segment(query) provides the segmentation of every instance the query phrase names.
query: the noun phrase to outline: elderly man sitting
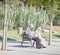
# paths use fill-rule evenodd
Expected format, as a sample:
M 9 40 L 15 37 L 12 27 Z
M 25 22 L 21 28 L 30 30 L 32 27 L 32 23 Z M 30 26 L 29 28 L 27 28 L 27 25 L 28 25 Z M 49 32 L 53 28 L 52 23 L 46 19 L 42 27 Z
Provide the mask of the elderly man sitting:
M 31 29 L 33 28 L 33 24 L 29 24 L 27 28 L 24 33 L 24 35 L 28 36 L 26 37 L 31 39 L 35 41 L 36 41 L 36 48 L 40 48 L 40 41 L 39 37 L 35 36 L 33 35 L 35 34 L 31 35 Z

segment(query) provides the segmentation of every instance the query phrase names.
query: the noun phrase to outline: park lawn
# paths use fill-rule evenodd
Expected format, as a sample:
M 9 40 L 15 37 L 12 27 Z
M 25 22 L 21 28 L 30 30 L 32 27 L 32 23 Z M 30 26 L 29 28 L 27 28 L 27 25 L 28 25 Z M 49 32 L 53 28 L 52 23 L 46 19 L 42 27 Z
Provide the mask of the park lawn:
M 18 41 L 22 39 L 22 35 L 18 34 L 17 31 L 18 30 L 9 30 L 8 32 L 7 39 L 10 40 L 14 40 Z M 53 34 L 52 38 L 55 39 L 60 39 L 60 33 L 58 31 L 57 33 L 53 33 Z M 48 39 L 49 37 L 49 33 L 43 32 L 42 33 L 42 37 L 45 37 L 43 38 Z M 2 33 L 3 33 L 1 29 L 0 31 L 0 41 L 2 38 Z
M 14 40 L 18 41 L 21 40 L 22 36 L 17 33 L 17 30 L 9 30 L 7 35 L 7 39 L 10 40 Z M 4 32 L 0 31 L 0 39 L 2 39 L 1 36 L 2 38 L 2 33 Z
M 7 34 L 8 40 L 17 40 L 17 41 L 21 40 L 22 36 L 19 34 L 18 34 L 17 30 L 11 30 L 13 31 L 8 31 L 8 36 Z
M 58 33 L 53 33 L 53 39 L 58 39 L 59 38 L 60 40 L 60 32 Z
M 58 33 L 52 33 L 52 39 L 60 39 L 60 32 L 56 32 Z M 42 37 L 46 39 L 49 39 L 49 33 L 43 32 L 42 33 Z

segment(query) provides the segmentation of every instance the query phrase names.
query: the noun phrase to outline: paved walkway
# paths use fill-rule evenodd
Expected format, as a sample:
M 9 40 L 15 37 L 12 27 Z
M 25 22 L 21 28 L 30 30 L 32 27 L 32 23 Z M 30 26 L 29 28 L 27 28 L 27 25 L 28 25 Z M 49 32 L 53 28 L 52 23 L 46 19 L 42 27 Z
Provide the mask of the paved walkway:
M 35 47 L 33 48 L 30 47 L 30 41 L 29 43 L 27 42 L 24 43 L 22 48 L 21 45 L 20 41 L 8 41 L 7 47 L 8 51 L 2 51 L 0 50 L 0 55 L 60 55 L 60 40 L 54 40 L 53 39 L 52 44 L 51 46 L 47 46 L 47 48 L 36 49 Z M 0 42 L 0 47 L 1 49 L 1 40 Z

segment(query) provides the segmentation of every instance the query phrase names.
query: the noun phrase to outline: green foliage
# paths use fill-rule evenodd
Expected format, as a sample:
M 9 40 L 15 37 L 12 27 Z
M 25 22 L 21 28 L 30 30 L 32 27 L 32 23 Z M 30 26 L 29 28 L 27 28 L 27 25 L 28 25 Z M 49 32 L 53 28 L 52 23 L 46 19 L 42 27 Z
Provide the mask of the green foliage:
M 3 8 L 4 7 L 0 6 L 0 30 L 2 28 L 3 24 Z
M 31 7 L 18 6 L 8 6 L 8 28 L 11 29 L 16 28 L 21 26 L 25 29 L 27 26 L 28 25 L 31 23 L 35 24 L 34 25 L 34 29 L 38 28 L 36 27 L 40 27 L 44 28 L 45 27 L 48 20 L 48 16 L 46 12 L 43 8 L 43 7 L 40 9 L 36 9 L 33 7 L 29 8 Z
M 50 17 L 51 12 L 50 14 L 51 10 L 51 2 L 52 4 L 51 0 L 20 0 L 23 1 L 30 6 L 32 6 L 41 7 L 43 4 L 44 8 L 45 9 L 46 9 L 49 16 Z M 57 15 L 60 15 L 60 0 L 54 0 L 54 18 L 60 19 L 60 17 Z
M 51 4 L 51 1 L 50 0 L 25 0 L 26 3 L 27 3 L 28 5 L 34 5 L 34 6 L 37 6 L 37 7 L 43 5 L 46 10 L 43 9 L 37 9 L 37 10 L 34 7 L 33 8 L 31 7 L 31 8 L 30 7 L 23 7 L 23 6 L 19 6 L 19 5 L 13 5 L 11 4 L 11 6 L 10 5 L 8 5 L 8 27 L 9 27 L 9 29 L 13 29 L 14 27 L 16 28 L 16 27 L 18 27 L 18 26 L 22 26 L 22 27 L 26 28 L 29 23 L 33 23 L 34 24 L 34 27 L 36 29 L 37 27 L 41 26 L 42 28 L 45 28 L 46 24 L 48 20 L 48 15 L 50 16 L 50 4 Z M 55 18 L 57 18 L 60 19 L 60 16 L 59 15 L 60 15 L 60 8 L 59 8 L 60 7 L 60 3 L 59 2 L 60 2 L 60 0 L 54 0 L 54 5 L 56 5 L 54 7 L 55 8 L 55 11 L 54 12 L 55 12 Z M 3 8 L 0 6 L 0 28 L 2 28 L 2 24 L 3 24 L 3 14 L 2 13 L 3 12 Z M 12 2 L 12 0 L 11 1 L 9 0 L 8 4 L 10 2 L 11 3 Z M 46 14 L 46 10 L 47 10 L 48 13 L 48 15 Z M 13 0 L 14 1 L 14 0 Z M 23 1 L 23 0 L 22 0 Z M 14 4 L 14 3 L 13 3 Z
M 11 30 L 14 26 L 15 20 L 16 15 L 14 14 L 18 12 L 14 11 L 17 9 L 14 7 L 8 7 L 8 26 Z

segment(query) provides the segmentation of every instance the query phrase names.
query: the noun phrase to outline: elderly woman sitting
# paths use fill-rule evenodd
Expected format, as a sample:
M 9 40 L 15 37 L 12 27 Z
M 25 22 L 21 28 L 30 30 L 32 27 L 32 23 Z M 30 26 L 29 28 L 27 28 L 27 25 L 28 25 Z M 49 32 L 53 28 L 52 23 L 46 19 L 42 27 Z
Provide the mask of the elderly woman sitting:
M 40 27 L 36 30 L 35 35 L 36 36 L 40 39 L 40 46 L 44 48 L 46 48 L 46 42 L 44 38 L 42 37 L 41 36 L 41 28 Z

